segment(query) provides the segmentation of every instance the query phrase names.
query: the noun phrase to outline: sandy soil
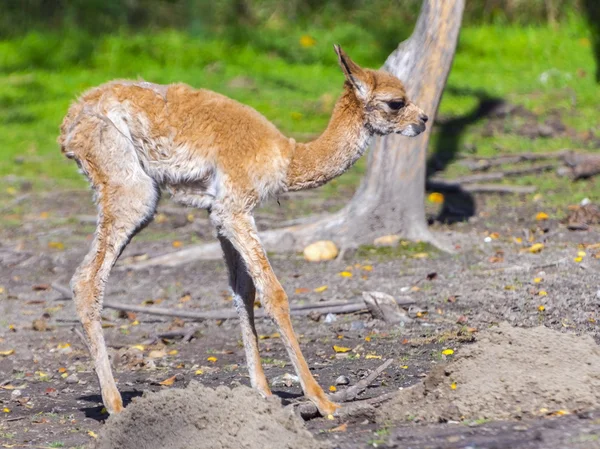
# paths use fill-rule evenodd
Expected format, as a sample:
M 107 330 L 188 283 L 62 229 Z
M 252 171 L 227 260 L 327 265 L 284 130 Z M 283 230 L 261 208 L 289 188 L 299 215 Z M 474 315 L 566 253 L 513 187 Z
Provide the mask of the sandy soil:
M 446 365 L 441 365 L 432 370 L 423 382 L 400 392 L 380 413 L 382 421 L 403 417 L 416 421 L 442 422 L 470 420 L 519 419 L 556 414 L 583 412 L 600 408 L 600 348 L 591 337 L 560 333 L 542 326 L 526 329 L 514 327 L 505 322 L 479 333 L 476 342 L 460 349 L 454 359 Z
M 184 389 L 173 389 L 146 394 L 129 405 L 124 412 L 109 419 L 104 427 L 94 448 L 99 449 L 230 449 L 234 448 L 253 449 L 317 449 L 326 447 L 323 443 L 317 443 L 312 436 L 304 427 L 302 420 L 294 415 L 292 411 L 282 409 L 277 398 L 264 399 L 253 389 L 242 386 L 231 389 L 223 386 L 213 389 L 205 387 L 197 382 L 192 382 Z

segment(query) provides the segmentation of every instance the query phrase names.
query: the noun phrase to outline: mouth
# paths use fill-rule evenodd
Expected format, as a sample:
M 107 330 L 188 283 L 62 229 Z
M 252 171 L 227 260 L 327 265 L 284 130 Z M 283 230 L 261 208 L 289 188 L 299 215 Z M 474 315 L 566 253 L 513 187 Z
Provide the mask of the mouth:
M 408 137 L 414 137 L 422 133 L 426 129 L 426 125 L 423 123 L 419 124 L 411 124 L 402 130 L 396 133 Z

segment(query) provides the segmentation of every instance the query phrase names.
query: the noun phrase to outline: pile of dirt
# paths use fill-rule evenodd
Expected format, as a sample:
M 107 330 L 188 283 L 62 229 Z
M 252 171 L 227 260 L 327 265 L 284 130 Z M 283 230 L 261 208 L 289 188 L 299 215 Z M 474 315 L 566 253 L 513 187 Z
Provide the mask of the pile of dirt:
M 254 390 L 242 386 L 234 388 L 220 387 L 212 389 L 192 381 L 186 389 L 172 389 L 154 393 L 148 393 L 133 402 L 121 413 L 109 418 L 94 447 L 96 449 L 281 449 L 314 449 L 323 448 L 303 426 L 303 422 L 290 411 L 282 408 L 278 400 L 274 398 L 265 400 Z
M 591 337 L 562 333 L 543 327 L 525 329 L 512 327 L 508 324 L 501 325 L 481 332 L 476 343 L 463 347 L 452 362 L 435 368 L 423 382 L 400 392 L 392 402 L 380 412 L 380 421 L 406 419 L 433 422 L 442 422 L 452 420 L 503 419 L 530 417 L 564 411 L 571 412 L 600 408 L 600 348 Z

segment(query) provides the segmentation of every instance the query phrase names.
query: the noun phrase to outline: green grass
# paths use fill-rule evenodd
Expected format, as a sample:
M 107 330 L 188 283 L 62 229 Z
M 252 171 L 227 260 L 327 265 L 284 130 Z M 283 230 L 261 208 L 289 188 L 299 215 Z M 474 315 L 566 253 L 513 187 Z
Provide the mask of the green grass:
M 79 188 L 85 185 L 74 164 L 63 158 L 55 142 L 60 122 L 72 100 L 85 89 L 115 78 L 141 78 L 160 83 L 179 81 L 221 92 L 254 107 L 270 119 L 285 133 L 302 140 L 318 133 L 325 127 L 335 99 L 340 92 L 343 81 L 331 45 L 340 42 L 357 62 L 372 67 L 381 66 L 388 51 L 368 31 L 352 25 L 339 26 L 332 30 L 323 28 L 305 29 L 275 24 L 249 37 L 245 45 L 233 44 L 224 38 L 198 37 L 178 31 L 145 32 L 132 34 L 124 32 L 98 37 L 67 30 L 63 34 L 33 33 L 0 43 L 0 192 L 17 196 L 24 181 L 32 183 L 34 189 Z M 488 156 L 500 152 L 549 151 L 576 146 L 585 149 L 586 144 L 566 138 L 530 139 L 507 131 L 498 135 L 485 136 L 483 120 L 470 120 L 469 116 L 482 98 L 498 97 L 523 106 L 537 114 L 541 122 L 554 113 L 560 114 L 564 122 L 577 133 L 598 132 L 600 121 L 597 110 L 600 87 L 593 81 L 594 63 L 587 29 L 582 20 L 574 18 L 557 28 L 490 25 L 462 29 L 458 50 L 439 112 L 441 117 L 462 120 L 462 127 L 433 134 L 430 150 L 449 160 L 466 147 L 475 148 L 474 155 Z M 598 181 L 571 183 L 555 176 L 530 176 L 518 179 L 519 184 L 536 184 L 552 205 L 600 194 Z M 348 174 L 329 185 L 323 192 L 332 196 L 341 188 L 354 188 L 365 169 L 364 158 Z M 300 44 L 301 35 L 312 35 L 316 44 L 307 48 Z M 465 169 L 456 163 L 447 167 L 448 175 L 462 174 Z M 539 79 L 545 72 L 548 78 L 545 83 Z

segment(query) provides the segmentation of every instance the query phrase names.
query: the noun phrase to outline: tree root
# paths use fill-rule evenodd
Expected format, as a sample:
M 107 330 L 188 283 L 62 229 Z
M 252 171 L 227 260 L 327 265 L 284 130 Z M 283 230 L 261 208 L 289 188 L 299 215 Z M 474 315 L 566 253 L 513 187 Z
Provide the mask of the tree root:
M 335 402 L 341 403 L 355 401 L 358 395 L 365 391 L 374 380 L 378 377 L 393 363 L 393 359 L 387 359 L 384 363 L 374 370 L 365 378 L 360 381 L 356 384 L 348 388 L 329 395 L 329 399 Z M 336 412 L 336 416 L 343 418 L 362 416 L 366 416 L 368 418 L 373 416 L 374 407 L 390 399 L 394 395 L 390 394 L 385 394 L 380 396 L 361 401 L 357 401 L 352 404 L 343 406 Z M 311 402 L 302 402 L 304 403 L 294 404 L 295 408 L 295 412 L 305 420 L 308 420 L 320 416 L 317 407 Z

